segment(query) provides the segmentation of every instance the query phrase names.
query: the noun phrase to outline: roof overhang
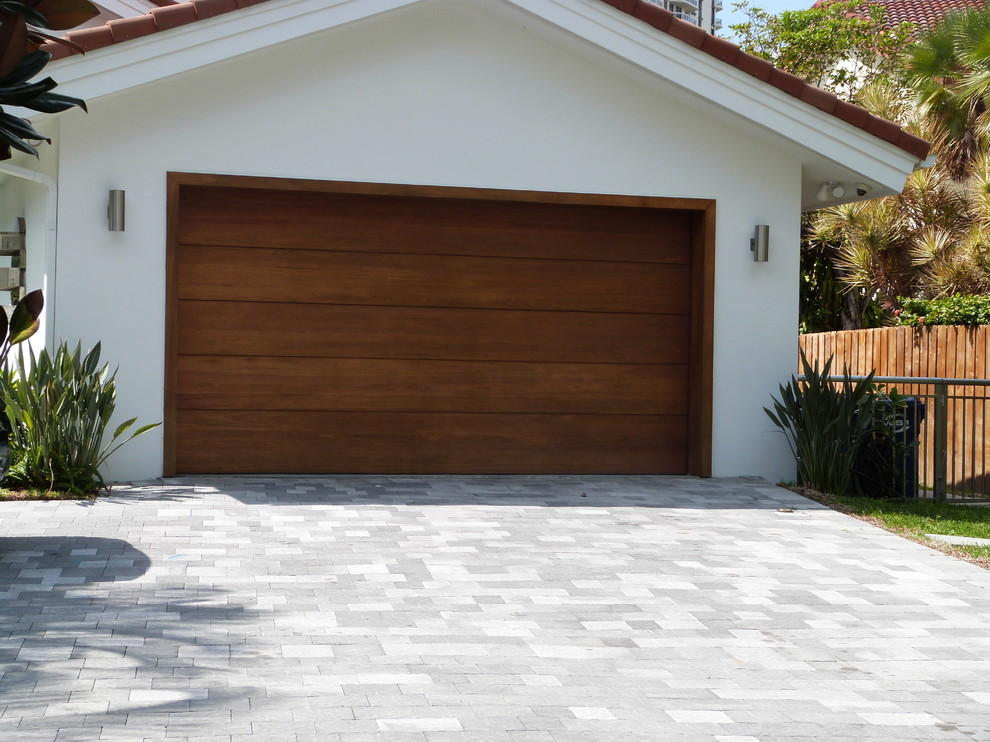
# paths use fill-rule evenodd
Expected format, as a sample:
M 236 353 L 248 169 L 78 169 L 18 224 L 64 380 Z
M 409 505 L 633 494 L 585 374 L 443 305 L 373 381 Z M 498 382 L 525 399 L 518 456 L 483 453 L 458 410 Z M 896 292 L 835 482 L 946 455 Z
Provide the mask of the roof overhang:
M 810 209 L 856 199 L 855 182 L 869 185 L 869 198 L 901 192 L 906 176 L 920 164 L 918 156 L 822 110 L 600 0 L 458 0 L 482 5 L 485 9 L 525 21 L 529 29 L 553 39 L 554 43 L 596 48 L 603 60 L 712 115 L 722 117 L 802 163 L 802 209 Z M 90 101 L 307 36 L 415 6 L 445 0 L 269 0 L 256 5 L 112 45 L 51 63 L 48 70 L 59 82 L 60 92 Z M 823 181 L 845 183 L 847 196 L 824 204 L 815 197 Z

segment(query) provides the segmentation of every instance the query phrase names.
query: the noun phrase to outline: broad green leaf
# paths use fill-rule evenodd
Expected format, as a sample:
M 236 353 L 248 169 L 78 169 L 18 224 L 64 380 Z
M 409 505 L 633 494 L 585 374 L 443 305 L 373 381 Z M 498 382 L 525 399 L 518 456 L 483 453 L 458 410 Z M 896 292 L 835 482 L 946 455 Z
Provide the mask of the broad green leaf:
M 6 312 L 0 309 L 0 344 L 6 344 L 7 333 L 9 322 Z M 6 380 L 5 375 L 0 371 L 0 384 L 5 384 Z
M 113 434 L 112 438 L 115 439 L 119 437 L 132 425 L 136 422 L 137 418 L 135 417 L 124 422 L 119 426 L 117 428 Z
M 131 438 L 132 439 L 142 434 L 160 426 L 162 423 L 152 423 L 140 427 L 132 433 Z
M 14 345 L 20 343 L 34 335 L 40 327 L 40 316 L 44 306 L 43 294 L 41 290 L 35 290 L 24 296 L 18 303 L 10 319 L 9 336 L 9 344 Z

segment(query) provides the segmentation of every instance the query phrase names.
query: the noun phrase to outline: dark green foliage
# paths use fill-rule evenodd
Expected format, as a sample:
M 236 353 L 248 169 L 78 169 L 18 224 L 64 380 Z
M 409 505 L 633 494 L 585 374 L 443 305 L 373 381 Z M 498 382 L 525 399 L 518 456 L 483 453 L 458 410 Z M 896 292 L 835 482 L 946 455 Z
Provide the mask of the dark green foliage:
M 155 427 L 157 423 L 141 427 L 121 440 L 135 422 L 133 418 L 118 426 L 105 443 L 105 434 L 116 405 L 115 379 L 107 364 L 99 366 L 100 344 L 83 357 L 79 344 L 73 351 L 63 342 L 52 357 L 44 348 L 36 359 L 32 350 L 26 360 L 23 352 L 19 353 L 17 368 L 0 373 L 0 394 L 6 402 L 6 413 L 11 424 L 10 444 L 12 465 L 4 482 L 8 485 L 83 493 L 95 492 L 105 487 L 100 468 L 109 456 L 126 442 Z
M 840 380 L 830 375 L 832 358 L 821 371 L 812 366 L 802 352 L 803 381 L 793 376 L 788 384 L 779 386 L 780 398 L 773 398 L 773 409 L 763 408 L 773 423 L 783 431 L 797 463 L 799 480 L 802 485 L 830 494 L 866 494 L 888 497 L 899 493 L 900 472 L 907 446 L 897 442 L 894 432 L 906 404 L 895 390 L 889 393 L 873 382 L 873 374 L 854 382 L 846 370 Z
M 887 323 L 884 313 L 878 304 L 869 298 L 861 288 L 847 286 L 840 279 L 827 252 L 828 248 L 807 241 L 802 245 L 799 306 L 799 330 L 802 334 L 845 330 L 847 323 L 858 329 L 881 327 Z
M 899 297 L 903 309 L 895 313 L 898 324 L 910 326 L 939 325 L 960 325 L 967 326 L 990 325 L 990 295 L 967 295 L 955 294 L 951 296 L 935 299 L 911 299 Z
M 87 0 L 1 0 L 0 5 L 0 106 L 16 106 L 43 113 L 57 113 L 76 106 L 86 109 L 83 100 L 51 92 L 58 84 L 50 77 L 34 80 L 50 60 L 51 55 L 39 49 L 39 45 L 49 40 L 74 46 L 69 42 L 46 33 L 40 29 L 64 30 L 78 25 L 99 14 L 99 10 Z M 30 141 L 50 141 L 38 132 L 28 120 L 5 112 L 0 107 L 0 160 L 10 159 L 13 149 L 37 156 L 37 151 Z

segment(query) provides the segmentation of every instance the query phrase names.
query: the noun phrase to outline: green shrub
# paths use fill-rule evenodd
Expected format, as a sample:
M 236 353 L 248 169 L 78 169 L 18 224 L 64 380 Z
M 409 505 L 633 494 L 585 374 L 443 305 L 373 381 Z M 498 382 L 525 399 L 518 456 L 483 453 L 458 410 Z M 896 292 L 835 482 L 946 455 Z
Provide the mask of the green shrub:
M 804 380 L 792 376 L 788 384 L 779 386 L 780 398 L 773 398 L 773 409 L 763 408 L 771 421 L 781 429 L 797 462 L 799 483 L 825 493 L 840 495 L 859 494 L 887 497 L 899 495 L 903 460 L 909 446 L 897 441 L 895 427 L 907 404 L 895 390 L 888 392 L 873 382 L 873 373 L 862 380 L 854 381 L 846 370 L 839 380 L 830 376 L 832 358 L 828 360 L 821 371 L 812 366 L 802 351 L 801 358 Z
M 915 326 L 936 325 L 959 325 L 970 326 L 990 324 L 990 295 L 968 295 L 954 294 L 954 295 L 937 299 L 913 299 L 898 297 L 903 309 L 894 311 L 897 325 Z
M 99 367 L 100 343 L 83 357 L 79 344 L 73 351 L 63 342 L 52 357 L 44 348 L 37 357 L 29 349 L 29 361 L 20 351 L 16 369 L 0 373 L 0 396 L 5 400 L 5 410 L 11 426 L 10 443 L 12 465 L 4 482 L 11 485 L 83 493 L 95 492 L 106 487 L 99 469 L 111 454 L 126 442 L 159 424 L 146 425 L 120 440 L 135 422 L 135 418 L 122 423 L 105 444 L 105 432 L 115 409 L 116 398 L 115 375 L 110 373 L 108 364 Z

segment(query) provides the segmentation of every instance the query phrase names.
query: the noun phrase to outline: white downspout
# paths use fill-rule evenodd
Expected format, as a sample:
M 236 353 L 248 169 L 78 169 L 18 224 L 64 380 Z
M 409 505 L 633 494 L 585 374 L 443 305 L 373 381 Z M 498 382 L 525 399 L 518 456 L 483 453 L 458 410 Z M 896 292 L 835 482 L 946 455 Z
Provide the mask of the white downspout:
M 22 167 L 4 162 L 0 162 L 0 172 L 40 184 L 46 187 L 45 220 L 45 243 L 46 247 L 47 279 L 45 287 L 46 327 L 46 347 L 53 347 L 55 322 L 55 291 L 57 255 L 57 198 L 58 192 L 57 181 L 51 176 Z

